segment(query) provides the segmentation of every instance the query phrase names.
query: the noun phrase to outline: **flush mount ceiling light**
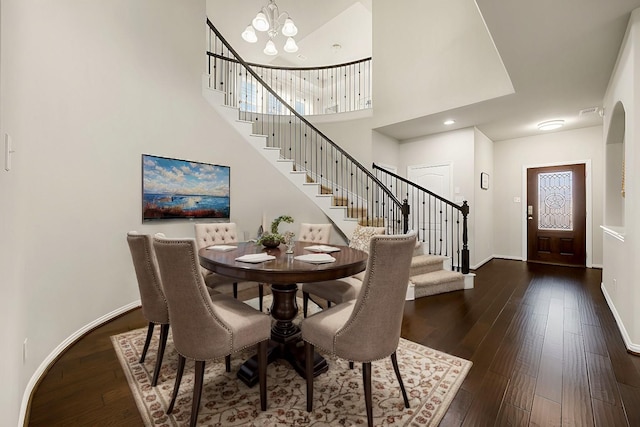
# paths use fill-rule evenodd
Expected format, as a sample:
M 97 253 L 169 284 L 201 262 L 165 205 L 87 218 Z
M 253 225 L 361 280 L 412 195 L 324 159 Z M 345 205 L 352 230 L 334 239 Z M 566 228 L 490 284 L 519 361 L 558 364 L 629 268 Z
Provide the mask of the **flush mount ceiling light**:
M 451 125 L 455 124 L 455 120 L 450 119 L 443 121 L 443 124 L 448 126 Z
M 539 130 L 547 131 L 548 130 L 553 130 L 561 127 L 564 126 L 564 120 L 560 120 L 559 119 L 555 120 L 550 120 L 539 123 L 537 126 Z
M 278 51 L 273 40 L 277 35 L 281 32 L 287 39 L 284 45 L 284 50 L 289 53 L 293 53 L 298 51 L 298 46 L 293 38 L 297 33 L 297 28 L 287 12 L 280 13 L 277 5 L 274 0 L 270 0 L 268 5 L 262 7 L 253 20 L 251 25 L 247 26 L 242 34 L 242 38 L 249 43 L 253 43 L 257 42 L 258 38 L 255 31 L 267 32 L 269 38 L 263 51 L 266 54 L 271 56 L 276 55 Z

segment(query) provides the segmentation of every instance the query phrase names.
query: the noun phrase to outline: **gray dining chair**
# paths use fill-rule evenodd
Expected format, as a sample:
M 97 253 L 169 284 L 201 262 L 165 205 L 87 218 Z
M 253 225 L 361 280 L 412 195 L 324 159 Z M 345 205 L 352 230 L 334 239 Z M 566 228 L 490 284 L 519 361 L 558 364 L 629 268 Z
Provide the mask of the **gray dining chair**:
M 371 238 L 366 273 L 357 299 L 340 304 L 304 319 L 301 323 L 302 338 L 305 342 L 305 365 L 307 389 L 307 411 L 313 411 L 313 355 L 316 347 L 351 362 L 362 362 L 363 382 L 368 425 L 373 426 L 371 375 L 371 362 L 390 356 L 400 387 L 405 406 L 409 408 L 409 403 L 399 370 L 396 354 L 400 336 L 404 305 L 409 276 L 409 269 L 416 239 L 415 233 L 411 232 L 404 235 L 376 235 Z
M 304 283 L 301 287 L 303 295 L 303 315 L 306 319 L 308 310 L 308 301 L 311 295 L 321 298 L 327 301 L 327 306 L 330 308 L 332 303 L 342 303 L 356 298 L 360 290 L 363 278 L 365 273 L 361 272 L 351 277 L 336 280 L 308 283 Z M 349 247 L 361 250 L 368 252 L 370 239 L 375 235 L 380 235 L 385 233 L 385 227 L 373 227 L 357 225 L 349 242 Z M 326 242 L 320 243 L 328 243 L 328 238 Z
M 144 363 L 156 324 L 160 324 L 160 335 L 155 366 L 151 385 L 156 387 L 169 331 L 169 312 L 162 285 L 155 255 L 153 248 L 151 235 L 141 234 L 135 231 L 131 231 L 126 234 L 136 275 L 141 302 L 141 309 L 144 317 L 149 322 L 145 342 L 139 363 Z
M 214 245 L 231 244 L 238 243 L 237 230 L 236 224 L 232 222 L 226 223 L 202 223 L 194 225 L 196 243 L 198 249 Z M 230 278 L 213 272 L 201 267 L 201 272 L 207 286 L 214 289 L 219 290 L 222 285 L 232 284 L 234 298 L 238 298 L 238 283 L 236 279 Z M 262 311 L 263 307 L 264 285 L 261 283 L 258 284 L 259 300 L 259 310 Z
M 178 353 L 178 368 L 173 393 L 167 412 L 169 415 L 173 411 L 187 358 L 195 360 L 194 384 L 190 426 L 196 425 L 202 392 L 205 362 L 223 357 L 228 361 L 231 354 L 255 345 L 257 352 L 261 410 L 266 410 L 267 403 L 266 384 L 267 356 L 267 345 L 271 332 L 271 321 L 269 316 L 256 310 L 236 299 L 224 294 L 210 294 L 200 273 L 196 243 L 192 238 L 167 238 L 159 233 L 154 236 L 154 246 L 168 306 L 175 348 Z

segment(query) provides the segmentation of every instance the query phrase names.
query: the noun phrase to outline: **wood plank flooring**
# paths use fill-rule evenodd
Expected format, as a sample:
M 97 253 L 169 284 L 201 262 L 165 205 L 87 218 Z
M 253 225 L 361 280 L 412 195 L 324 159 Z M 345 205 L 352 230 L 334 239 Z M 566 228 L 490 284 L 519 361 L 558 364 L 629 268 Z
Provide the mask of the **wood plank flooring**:
M 402 334 L 407 339 L 471 360 L 474 364 L 440 426 L 535 426 L 539 425 L 588 426 L 640 426 L 640 358 L 626 352 L 620 333 L 600 291 L 601 270 L 550 266 L 505 260 L 493 260 L 476 271 L 475 289 L 432 296 L 406 302 Z M 141 426 L 142 422 L 109 338 L 116 333 L 147 326 L 139 308 L 89 333 L 62 355 L 38 384 L 32 399 L 29 421 L 30 426 Z M 250 289 L 240 296 L 247 299 L 255 296 Z

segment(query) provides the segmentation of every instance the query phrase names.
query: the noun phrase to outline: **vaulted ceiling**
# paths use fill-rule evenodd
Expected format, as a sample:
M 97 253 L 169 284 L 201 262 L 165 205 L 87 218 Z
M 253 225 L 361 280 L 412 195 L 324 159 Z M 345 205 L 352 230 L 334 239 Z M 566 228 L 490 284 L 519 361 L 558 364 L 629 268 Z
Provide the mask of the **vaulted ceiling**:
M 532 1 L 476 0 L 478 22 L 471 26 L 477 39 L 490 37 L 498 53 L 493 60 L 504 70 L 513 88 L 512 93 L 463 105 L 452 105 L 425 115 L 382 126 L 377 130 L 401 140 L 475 125 L 493 141 L 516 138 L 541 133 L 535 125 L 542 121 L 556 118 L 565 120 L 564 130 L 602 124 L 602 118 L 598 112 L 623 39 L 630 12 L 640 6 L 640 0 L 540 0 Z M 245 59 L 252 62 L 302 66 L 323 65 L 363 58 L 372 54 L 372 15 L 378 10 L 371 0 L 277 0 L 280 10 L 289 12 L 300 31 L 296 37 L 300 50 L 295 54 L 282 53 L 273 58 L 262 54 L 264 36 L 255 44 L 245 43 L 239 35 L 267 0 L 244 0 L 240 2 L 229 2 L 225 0 L 207 0 L 207 15 Z M 453 35 L 462 23 L 455 14 L 461 4 L 469 7 L 473 0 L 450 0 L 446 2 L 422 1 L 433 2 L 434 13 L 438 13 L 438 28 L 449 28 Z M 449 77 L 452 70 L 441 67 L 436 69 L 438 82 L 457 100 L 456 93 L 464 89 Z M 473 70 L 474 43 L 463 43 L 463 47 L 454 53 L 459 56 L 458 62 Z M 428 55 L 431 43 L 417 46 L 397 46 L 409 55 Z M 392 3 L 401 11 L 410 15 L 412 0 L 400 0 Z M 374 30 L 385 37 L 394 37 L 393 33 L 385 34 L 384 17 L 376 16 L 375 22 L 382 24 Z M 442 122 L 448 118 L 455 119 L 455 125 L 447 127 Z M 474 34 L 465 34 L 469 41 L 474 39 Z M 447 37 L 441 30 L 438 37 Z M 452 8 L 449 13 L 441 8 Z

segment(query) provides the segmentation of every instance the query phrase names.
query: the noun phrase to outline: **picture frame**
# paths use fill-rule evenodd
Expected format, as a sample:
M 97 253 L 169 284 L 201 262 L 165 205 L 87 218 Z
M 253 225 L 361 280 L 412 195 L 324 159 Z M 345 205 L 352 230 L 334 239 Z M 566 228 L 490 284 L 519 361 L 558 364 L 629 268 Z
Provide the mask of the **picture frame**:
M 224 221 L 230 220 L 230 167 L 221 165 L 146 154 L 142 154 L 142 221 L 185 219 L 189 220 L 200 219 L 214 219 Z
M 490 189 L 489 188 L 489 174 L 484 172 L 481 172 L 480 181 L 480 185 L 481 189 L 486 190 Z

